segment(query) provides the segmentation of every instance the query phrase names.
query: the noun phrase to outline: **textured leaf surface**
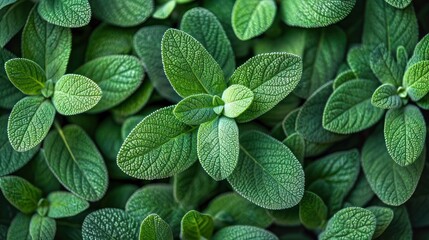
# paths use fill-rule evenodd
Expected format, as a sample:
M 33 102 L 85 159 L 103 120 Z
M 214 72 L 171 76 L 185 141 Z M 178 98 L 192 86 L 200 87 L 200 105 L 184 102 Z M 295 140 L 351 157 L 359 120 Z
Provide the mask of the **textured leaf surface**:
M 174 10 L 176 6 L 176 0 L 169 0 L 164 3 L 156 7 L 155 11 L 153 12 L 152 17 L 158 19 L 165 19 L 169 17 L 170 15 Z
M 225 102 L 223 114 L 227 117 L 231 118 L 235 118 L 239 116 L 250 107 L 254 98 L 253 92 L 248 88 L 242 85 L 235 84 L 230 86 L 223 92 L 222 96 L 222 100 Z
M 20 177 L 14 176 L 6 176 L 0 178 L 0 188 L 4 196 L 9 202 L 12 205 L 22 212 L 22 213 L 29 214 L 36 210 L 38 202 L 41 197 L 41 191 L 26 180 Z
M 202 214 L 195 210 L 191 210 L 184 215 L 181 222 L 181 239 L 187 240 L 191 240 L 210 239 L 213 233 L 214 227 L 214 222 L 211 216 L 206 214 Z
M 384 0 L 392 6 L 394 6 L 394 7 L 402 9 L 408 6 L 413 1 L 411 0 Z
M 214 240 L 234 239 L 241 240 L 254 240 L 258 239 L 271 240 L 278 240 L 278 238 L 273 234 L 261 228 L 253 227 L 254 226 L 235 225 L 237 226 L 232 226 L 224 228 L 217 232 L 213 239 Z
M 8 128 L 8 137 L 12 147 L 17 151 L 21 152 L 30 150 L 39 144 L 46 136 L 54 120 L 55 114 L 55 108 L 49 101 L 42 97 L 26 97 L 19 101 L 14 107 L 9 117 Z
M 35 213 L 31 219 L 29 231 L 30 231 L 30 236 L 34 239 L 53 240 L 55 236 L 56 230 L 56 224 L 55 220 L 50 218 L 41 216 Z
M 162 57 L 165 73 L 173 87 L 180 96 L 185 97 L 195 94 L 204 93 L 215 95 L 221 94 L 226 87 L 226 84 L 222 70 L 219 65 L 206 49 L 194 38 L 188 34 L 182 31 L 174 29 L 170 29 L 165 32 L 161 45 L 162 53 Z
M 387 109 L 398 108 L 402 106 L 403 102 L 401 98 L 398 94 L 396 87 L 394 85 L 387 83 L 385 83 L 377 88 L 374 92 L 371 98 L 371 104 L 376 107 L 383 109 Z
M 374 79 L 374 81 L 377 77 L 373 74 L 373 72 L 371 68 L 371 55 L 372 49 L 365 45 L 359 45 L 361 46 L 356 46 L 351 48 L 349 51 L 347 55 L 347 62 L 351 69 L 354 73 L 356 76 L 356 78 L 367 79 Z
M 18 0 L 0 0 L 0 9 L 4 8 L 6 6 L 16 2 Z
M 174 116 L 179 120 L 186 124 L 191 125 L 198 125 L 212 120 L 218 117 L 213 108 L 215 107 L 213 104 L 213 96 L 208 94 L 196 94 L 187 97 L 180 101 L 175 107 L 173 111 Z
M 272 0 L 237 0 L 234 5 L 232 12 L 232 26 L 235 33 L 237 37 L 241 40 L 247 40 L 262 34 L 272 25 L 276 12 L 277 8 L 275 2 Z
M 7 109 L 12 109 L 15 104 L 22 98 L 26 96 L 14 86 L 8 78 L 6 71 L 4 67 L 0 67 L 0 84 L 2 87 L 0 91 L 0 99 L 2 99 L 2 101 L 0 101 L 0 107 Z M 16 56 L 7 50 L 3 48 L 0 48 L 0 66 L 4 66 L 5 62 L 16 57 Z
M 394 212 L 394 217 L 390 225 L 389 226 L 378 239 L 393 239 L 395 238 L 400 239 L 404 239 L 409 240 L 413 239 L 413 233 L 411 224 L 409 218 L 409 216 L 405 207 L 406 206 L 400 206 L 402 207 L 391 208 Z
M 307 191 L 306 191 L 302 200 L 299 205 L 299 212 L 300 220 L 305 227 L 309 229 L 313 229 L 321 227 L 325 222 L 327 220 L 328 210 L 327 206 L 326 206 L 321 198 L 317 194 Z
M 298 133 L 294 133 L 290 135 L 283 141 L 283 142 L 292 152 L 302 164 L 305 156 L 305 148 L 306 142 L 302 135 Z
M 372 206 L 367 208 L 367 210 L 369 210 L 373 213 L 376 218 L 376 228 L 373 237 L 373 239 L 378 238 L 388 227 L 392 221 L 394 216 L 394 212 L 390 209 L 385 207 Z
M 388 49 L 383 44 L 372 51 L 370 57 L 370 65 L 373 72 L 380 82 L 385 83 L 389 83 L 395 86 L 400 86 L 402 82 L 403 71 L 397 62 L 392 56 Z
M 5 68 L 7 75 L 9 79 L 15 87 L 25 94 L 30 95 L 38 95 L 45 86 L 46 78 L 45 73 L 41 67 L 34 62 L 30 60 L 22 58 L 17 58 L 9 60 L 5 64 Z
M 111 109 L 114 115 L 123 117 L 127 117 L 133 115 L 137 113 L 148 104 L 153 92 L 153 86 L 151 82 L 149 81 L 144 81 L 143 83 L 132 95 L 115 107 Z
M 31 216 L 22 213 L 18 213 L 13 219 L 9 227 L 6 240 L 13 240 L 17 239 L 28 240 L 32 240 L 29 230 L 31 218 Z
M 429 60 L 429 35 L 426 35 L 421 39 L 415 47 L 414 50 L 413 54 L 412 54 L 407 66 L 409 67 L 421 61 L 428 60 Z
M 296 133 L 296 128 L 295 128 L 297 116 L 298 116 L 300 109 L 301 108 L 296 108 L 298 109 L 295 109 L 288 114 L 286 116 L 282 122 L 282 127 L 286 136 L 292 135 L 292 134 Z
M 162 218 L 155 214 L 149 214 L 143 221 L 140 227 L 140 231 L 139 238 L 141 240 L 173 240 L 173 234 L 168 223 L 163 220 Z
M 91 18 L 91 8 L 88 0 L 69 0 L 65 1 L 49 0 L 43 0 L 38 6 L 38 11 L 41 17 L 48 22 L 59 26 L 73 28 L 78 27 L 82 27 L 86 25 L 90 22 Z
M 403 84 L 409 96 L 414 102 L 419 100 L 429 93 L 429 61 L 425 60 L 427 61 L 422 61 L 415 64 L 408 68 L 404 75 Z
M 91 201 L 97 201 L 103 197 L 108 187 L 108 178 L 106 166 L 101 155 L 90 137 L 79 127 L 75 125 L 69 125 L 62 129 L 58 129 L 50 133 L 44 142 L 47 164 L 56 177 L 65 188 L 82 198 Z
M 228 182 L 233 186 L 234 190 L 252 202 L 262 207 L 270 209 L 281 209 L 293 207 L 300 201 L 304 193 L 304 173 L 301 164 L 286 146 L 269 136 L 259 132 L 253 131 L 242 135 L 240 138 L 240 151 L 239 160 L 236 168 L 232 174 L 228 177 Z
M 0 13 L 0 29 L 2 29 L 0 36 L 0 48 L 3 48 L 21 29 L 25 24 L 29 11 L 30 12 L 32 5 L 30 2 L 25 1 L 21 1 L 16 3 L 5 8 L 1 9 L 3 13 Z
M 261 54 L 252 58 L 238 68 L 237 69 L 232 76 L 229 81 L 230 84 L 239 84 L 248 87 L 254 94 L 254 99 L 250 107 L 242 114 L 237 118 L 239 122 L 246 122 L 254 119 L 265 113 L 271 109 L 287 96 L 297 85 L 301 77 L 302 69 L 302 65 L 301 58 L 295 55 L 286 53 L 272 53 L 268 54 Z
M 70 193 L 63 191 L 64 192 L 57 191 L 59 192 L 53 192 L 48 195 L 47 199 L 49 202 L 49 210 L 47 216 L 51 218 L 57 218 L 70 217 L 76 215 L 85 210 L 89 207 L 89 203 L 86 201 Z
M 196 143 L 196 131 L 191 127 L 177 120 L 173 113 L 174 106 L 170 106 L 159 110 L 144 118 L 133 130 L 128 136 L 121 147 L 117 158 L 118 166 L 127 174 L 134 177 L 144 179 L 156 179 L 169 177 L 184 170 L 193 164 L 197 160 Z

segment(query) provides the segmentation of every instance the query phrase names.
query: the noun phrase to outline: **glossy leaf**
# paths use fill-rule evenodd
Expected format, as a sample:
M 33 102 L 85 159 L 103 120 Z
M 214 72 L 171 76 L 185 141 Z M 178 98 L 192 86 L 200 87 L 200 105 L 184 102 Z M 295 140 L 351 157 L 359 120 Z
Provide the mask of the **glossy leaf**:
M 237 225 L 233 226 L 232 226 L 224 228 L 217 232 L 212 239 L 215 240 L 233 239 L 246 240 L 258 239 L 271 240 L 278 240 L 278 238 L 272 233 L 265 230 L 264 229 L 251 226 Z
M 89 203 L 86 201 L 70 193 L 66 192 L 62 192 L 58 191 L 59 192 L 53 192 L 48 195 L 47 199 L 49 202 L 49 210 L 47 216 L 51 218 L 57 218 L 70 217 L 76 215 L 85 210 L 89 207 Z
M 242 85 L 235 84 L 230 86 L 224 91 L 222 95 L 222 99 L 225 103 L 223 113 L 226 117 L 235 118 L 239 116 L 249 108 L 252 103 L 254 96 L 253 92 L 248 88 Z
M 0 178 L 0 188 L 4 196 L 9 202 L 13 206 L 23 213 L 28 214 L 33 213 L 36 209 L 38 205 L 38 202 L 41 197 L 41 191 L 26 180 L 20 177 L 16 176 L 6 176 Z
M 91 17 L 91 8 L 88 0 L 72 0 L 66 1 L 46 0 L 42 0 L 38 7 L 38 11 L 41 17 L 49 23 L 64 27 L 73 28 L 82 27 L 90 23 Z
M 195 210 L 191 210 L 184 215 L 181 222 L 181 239 L 186 240 L 210 239 L 213 233 L 214 227 L 214 222 L 211 216 L 206 214 L 202 214 Z
M 402 106 L 403 105 L 403 101 L 399 95 L 398 94 L 397 89 L 394 85 L 387 83 L 385 83 L 377 88 L 374 92 L 371 98 L 371 104 L 376 107 L 383 109 L 387 109 L 398 108 Z
M 34 239 L 53 240 L 55 236 L 56 230 L 56 221 L 50 218 L 41 216 L 35 213 L 31 219 L 30 226 L 29 230 L 31 238 Z
M 167 222 L 166 222 L 156 214 L 149 214 L 143 221 L 140 227 L 140 231 L 139 238 L 141 240 L 173 240 L 173 234 Z
M 427 61 L 422 61 L 415 64 L 408 68 L 404 75 L 403 84 L 409 96 L 414 102 L 419 100 L 429 93 L 429 61 L 425 60 Z
M 175 107 L 173 111 L 174 116 L 179 120 L 186 124 L 191 125 L 198 125 L 212 120 L 218 117 L 213 108 L 215 107 L 213 104 L 213 96 L 208 94 L 196 94 L 187 97 L 180 101 Z
M 41 67 L 34 62 L 30 60 L 22 58 L 15 58 L 10 60 L 5 63 L 5 68 L 7 75 L 9 79 L 15 87 L 25 94 L 30 95 L 38 95 L 45 86 L 46 78 L 45 73 Z

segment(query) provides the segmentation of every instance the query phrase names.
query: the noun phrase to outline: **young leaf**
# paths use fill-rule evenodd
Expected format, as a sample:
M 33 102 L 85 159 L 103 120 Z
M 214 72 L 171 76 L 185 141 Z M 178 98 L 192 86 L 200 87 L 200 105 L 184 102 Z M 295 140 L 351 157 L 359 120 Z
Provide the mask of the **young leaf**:
M 374 239 L 378 238 L 388 227 L 392 221 L 394 216 L 394 212 L 390 209 L 385 207 L 371 206 L 373 207 L 368 207 L 367 210 L 369 210 L 373 213 L 376 218 L 376 228 L 374 233 L 373 238 Z
M 194 210 L 190 210 L 192 211 L 187 212 L 182 219 L 181 224 L 181 231 L 180 235 L 182 240 L 191 240 L 210 239 L 212 236 L 214 228 L 214 222 L 211 216 L 206 214 L 202 214 Z
M 376 219 L 374 215 L 371 211 L 362 208 L 356 207 L 348 207 L 350 208 L 345 208 L 337 212 L 329 221 L 327 226 L 325 230 L 318 238 L 322 240 L 335 239 L 371 239 L 375 231 L 376 227 Z
M 377 82 L 373 81 L 357 79 L 357 80 L 348 81 L 335 90 L 328 100 L 324 110 L 322 123 L 324 128 L 335 133 L 348 134 L 361 131 L 370 127 L 379 121 L 384 114 L 384 110 L 376 107 L 372 106 L 371 101 L 372 94 L 378 86 Z
M 42 0 L 38 6 L 38 12 L 43 19 L 52 24 L 64 27 L 73 28 L 82 27 L 90 23 L 91 17 L 91 8 L 88 0 L 59 1 L 53 0 Z
M 9 79 L 15 87 L 25 94 L 30 95 L 40 95 L 41 91 L 45 86 L 46 78 L 45 73 L 41 67 L 34 62 L 30 60 L 22 58 L 13 58 L 15 59 L 8 60 L 5 64 L 5 68 L 7 75 Z
M 198 125 L 212 120 L 218 117 L 213 108 L 215 107 L 213 104 L 213 96 L 208 94 L 195 94 L 185 98 L 176 105 L 173 111 L 174 116 L 179 120 L 186 124 L 191 125 Z
M 145 118 L 135 127 L 125 140 L 118 154 L 117 161 L 119 167 L 126 173 L 131 176 L 142 179 L 156 179 L 169 177 L 186 169 L 192 165 L 197 160 L 196 141 L 196 132 L 193 127 L 186 125 L 178 120 L 173 114 L 173 106 L 157 110 Z
M 47 216 L 51 218 L 58 218 L 69 217 L 74 216 L 85 210 L 89 207 L 89 203 L 86 201 L 70 193 L 66 192 L 56 191 L 58 192 L 53 192 L 48 195 L 47 199 L 49 202 L 49 210 Z
M 392 6 L 398 8 L 403 9 L 407 7 L 412 1 L 413 0 L 384 0 Z
M 19 1 L 19 2 L 1 9 L 0 16 L 0 29 L 2 29 L 0 36 L 0 48 L 3 48 L 21 29 L 25 24 L 29 12 L 31 11 L 32 3 L 25 1 Z
M 21 99 L 25 96 L 25 95 L 14 86 L 8 78 L 6 71 L 4 67 L 0 67 L 0 84 L 2 87 L 0 93 L 0 99 L 2 99 L 2 101 L 0 101 L 0 107 L 3 108 L 8 109 L 12 109 L 15 104 Z M 0 48 L 0 66 L 4 66 L 7 61 L 11 59 L 16 58 L 16 56 L 7 50 L 3 48 Z
M 22 54 L 24 58 L 32 60 L 38 64 L 45 71 L 47 79 L 52 79 L 56 81 L 63 75 L 65 74 L 71 50 L 72 41 L 72 37 L 70 29 L 57 26 L 49 23 L 42 19 L 35 9 L 33 9 L 23 30 L 22 37 Z
M 231 77 L 229 81 L 230 84 L 239 84 L 248 87 L 254 94 L 253 102 L 247 110 L 236 119 L 240 122 L 247 122 L 260 116 L 270 110 L 288 95 L 297 85 L 301 77 L 302 69 L 302 62 L 300 57 L 286 53 L 272 53 L 268 54 L 261 54 L 252 58 L 238 68 Z
M 274 20 L 277 8 L 274 0 L 237 0 L 234 5 L 232 12 L 232 26 L 235 33 L 237 37 L 241 40 L 248 40 L 259 35 L 265 32 L 272 24 Z
M 237 239 L 244 240 L 260 239 L 269 240 L 278 240 L 278 238 L 272 233 L 265 230 L 261 228 L 250 226 L 238 225 L 234 225 L 236 226 L 232 226 L 224 228 L 219 231 L 214 235 L 213 240 Z
M 56 109 L 60 114 L 65 115 L 75 115 L 87 111 L 96 106 L 102 97 L 102 92 L 99 86 L 89 78 L 80 75 L 74 74 L 68 74 L 61 77 L 56 84 L 54 94 L 52 98 L 53 103 Z
M 389 83 L 385 83 L 377 88 L 374 92 L 371 98 L 371 104 L 376 107 L 383 109 L 389 109 L 398 108 L 402 106 L 403 102 L 400 96 L 398 95 L 397 88 L 393 85 Z
M 176 6 L 176 0 L 167 0 L 167 1 L 160 5 L 156 7 L 155 11 L 153 12 L 152 17 L 158 19 L 165 19 L 169 17 L 170 15 L 174 10 Z
M 382 44 L 376 48 L 371 52 L 370 59 L 370 65 L 373 72 L 378 79 L 382 83 L 388 83 L 394 86 L 399 86 L 402 84 L 403 70 L 392 56 L 388 50 L 385 45 Z
M 26 180 L 20 177 L 14 176 L 6 176 L 0 178 L 0 188 L 4 196 L 9 202 L 13 206 L 23 213 L 28 214 L 33 213 L 36 209 L 38 205 L 38 202 L 41 197 L 41 191 Z
M 170 29 L 165 32 L 161 45 L 162 53 L 162 59 L 165 73 L 174 89 L 180 96 L 185 97 L 195 94 L 204 93 L 215 95 L 219 95 L 226 89 L 226 84 L 222 70 L 219 65 L 202 45 L 194 38 L 188 34 L 182 31 L 174 29 Z
M 223 113 L 226 117 L 235 118 L 239 116 L 249 108 L 254 98 L 254 93 L 248 88 L 242 85 L 236 84 L 230 86 L 224 91 L 222 95 L 222 99 L 225 103 Z
M 356 79 L 356 75 L 353 70 L 350 69 L 345 71 L 337 75 L 337 76 L 334 80 L 333 85 L 333 89 L 336 90 L 339 86 L 348 81 Z
M 42 142 L 50 129 L 55 117 L 55 109 L 51 102 L 43 97 L 39 96 L 33 96 L 31 97 L 26 97 L 19 101 L 14 107 L 9 117 L 8 128 L 7 127 L 9 141 L 12 147 L 17 151 L 21 152 L 30 150 Z
M 407 67 L 409 67 L 417 63 L 425 60 L 429 60 L 429 34 L 428 34 L 421 39 L 415 47 L 412 56 L 408 62 Z
M 406 166 L 415 162 L 421 154 L 425 145 L 426 131 L 426 124 L 423 116 L 420 110 L 415 105 L 408 105 L 402 108 L 389 110 L 386 114 L 384 128 L 384 135 L 388 152 L 394 161 L 401 166 Z
M 429 93 L 429 61 L 425 60 L 417 63 L 408 68 L 405 73 L 403 80 L 403 85 L 406 89 L 409 96 L 414 102 L 419 100 Z
M 13 219 L 9 227 L 6 240 L 14 240 L 18 239 L 27 240 L 31 240 L 30 232 L 29 231 L 31 218 L 32 217 L 22 213 L 18 213 Z
M 321 198 L 316 194 L 309 191 L 306 191 L 302 200 L 299 205 L 299 214 L 300 220 L 305 227 L 309 229 L 316 229 L 322 227 L 325 223 L 327 219 L 328 213 L 328 209 Z
M 139 238 L 141 240 L 173 240 L 173 234 L 168 223 L 163 220 L 162 218 L 155 214 L 149 214 L 143 221 L 140 227 L 140 231 Z
M 269 209 L 282 209 L 292 207 L 299 203 L 304 193 L 304 173 L 301 165 L 294 155 L 285 145 L 269 136 L 256 131 L 248 131 L 240 137 L 240 152 L 238 164 L 233 173 L 228 177 L 228 181 L 232 186 L 235 191 L 257 205 Z M 264 179 L 264 181 L 259 180 Z
M 48 217 L 43 217 L 36 213 L 31 219 L 29 230 L 31 238 L 33 239 L 54 240 L 55 235 L 56 231 L 56 224 L 55 220 Z
M 75 125 L 69 125 L 62 129 L 58 128 L 47 136 L 44 142 L 44 147 L 46 155 L 46 160 L 49 167 L 56 177 L 64 187 L 81 198 L 91 201 L 97 201 L 103 197 L 108 187 L 108 178 L 106 166 L 101 155 L 90 137 L 79 127 Z
M 360 45 L 362 46 L 356 46 L 351 48 L 348 53 L 347 56 L 347 62 L 351 69 L 354 73 L 356 76 L 356 78 L 374 80 L 378 77 L 374 76 L 374 75 L 370 65 L 371 59 L 371 51 L 373 50 L 364 45 Z

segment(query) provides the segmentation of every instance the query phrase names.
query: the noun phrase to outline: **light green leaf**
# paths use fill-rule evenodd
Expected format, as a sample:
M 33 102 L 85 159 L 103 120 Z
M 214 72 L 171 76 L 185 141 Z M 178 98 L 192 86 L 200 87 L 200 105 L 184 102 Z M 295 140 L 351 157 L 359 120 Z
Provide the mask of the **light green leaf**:
M 64 191 L 64 192 L 57 191 L 51 193 L 46 197 L 49 202 L 49 210 L 47 216 L 51 218 L 58 218 L 69 217 L 74 216 L 85 210 L 89 207 L 89 203 L 86 201 L 70 193 Z
M 371 63 L 371 51 L 373 50 L 364 45 L 360 45 L 362 46 L 356 46 L 351 48 L 348 53 L 347 56 L 347 62 L 351 69 L 354 73 L 356 76 L 356 78 L 365 79 L 376 80 L 377 77 L 373 74 L 373 70 L 372 72 L 370 61 Z
M 129 27 L 138 25 L 144 22 L 148 18 L 150 17 L 154 9 L 154 5 L 153 0 L 130 0 L 126 1 L 120 0 L 110 0 L 107 2 L 103 0 L 91 0 L 91 5 L 94 15 L 104 21 L 111 24 L 122 27 Z
M 383 109 L 387 109 L 398 108 L 402 106 L 403 105 L 403 101 L 399 95 L 398 94 L 397 88 L 393 85 L 389 83 L 385 83 L 377 88 L 374 92 L 371 98 L 371 104 L 376 107 Z
M 297 133 L 292 133 L 294 134 L 289 135 L 283 142 L 292 152 L 295 156 L 300 162 L 301 163 L 303 163 L 305 155 L 305 147 L 306 143 L 305 140 L 301 134 Z
M 381 201 L 389 205 L 398 206 L 406 202 L 414 192 L 416 188 L 422 172 L 425 160 L 425 150 L 416 162 L 410 165 L 403 167 L 397 164 L 390 156 L 385 146 L 383 133 L 381 131 L 377 131 L 371 135 L 365 143 L 362 150 L 362 167 L 366 177 L 372 189 Z
M 224 73 L 225 77 L 231 76 L 235 69 L 235 60 L 234 53 L 228 38 L 219 21 L 213 13 L 203 8 L 193 8 L 185 13 L 182 18 L 180 25 L 181 30 L 189 34 L 202 44 L 221 67 Z
M 403 9 L 407 7 L 407 6 L 411 4 L 412 0 L 384 0 L 392 6 L 398 8 Z
M 388 111 L 385 118 L 384 131 L 384 135 L 388 152 L 394 161 L 401 166 L 406 166 L 415 162 L 421 154 L 425 145 L 426 131 L 426 125 L 425 120 L 420 110 L 415 105 L 406 105 L 408 106 L 398 109 L 392 109 Z
M 158 19 L 165 19 L 169 17 L 170 15 L 174 10 L 176 6 L 176 0 L 169 0 L 156 7 L 155 11 L 153 12 L 152 17 Z
M 18 240 L 16 239 L 23 240 L 32 240 L 29 230 L 31 218 L 32 217 L 22 213 L 18 213 L 13 219 L 9 227 L 7 235 L 7 240 Z
M 174 29 L 168 29 L 165 33 L 163 38 L 161 47 L 162 51 L 162 57 L 165 73 L 174 89 L 180 96 L 185 97 L 195 94 L 204 93 L 215 95 L 219 95 L 226 89 L 226 84 L 222 70 L 219 65 L 215 60 L 203 46 L 203 45 L 190 35 L 182 31 Z
M 32 5 L 29 1 L 20 1 L 19 2 L 1 9 L 0 16 L 0 27 L 1 31 L 0 36 L 0 48 L 3 48 L 21 29 L 25 24 L 29 12 L 30 12 Z
M 56 109 L 60 114 L 65 115 L 75 115 L 80 113 L 85 112 L 96 106 L 102 97 L 102 92 L 99 86 L 89 78 L 80 75 L 74 74 L 68 74 L 61 77 L 56 84 L 54 94 L 52 98 L 53 103 Z
M 402 83 L 403 71 L 397 62 L 392 56 L 390 51 L 386 47 L 386 46 L 382 44 L 376 48 L 371 52 L 370 59 L 370 65 L 373 72 L 378 79 L 382 83 L 388 83 L 394 86 L 400 86 Z
M 38 202 L 41 197 L 41 191 L 29 182 L 23 178 L 16 176 L 5 176 L 0 178 L 0 188 L 4 196 L 9 202 L 13 206 L 23 213 L 28 214 L 33 213 L 36 209 L 38 205 Z
M 249 108 L 252 103 L 254 96 L 253 92 L 248 88 L 242 85 L 237 84 L 233 84 L 224 91 L 222 95 L 222 99 L 225 103 L 223 113 L 226 117 L 235 118 L 239 116 Z
M 292 207 L 299 203 L 304 193 L 304 173 L 300 163 L 292 153 L 285 145 L 269 136 L 256 131 L 248 131 L 240 137 L 240 152 L 238 164 L 233 173 L 228 177 L 228 181 L 232 186 L 235 191 L 257 205 L 269 209 L 282 209 Z
M 38 11 L 41 17 L 48 22 L 52 24 L 64 27 L 73 28 L 82 27 L 90 23 L 91 17 L 91 8 L 88 0 L 71 0 L 66 1 L 48 0 L 42 0 L 38 6 Z
M 52 240 L 55 238 L 56 228 L 56 224 L 55 220 L 48 217 L 39 216 L 36 212 L 31 219 L 29 231 L 30 231 L 30 236 L 31 236 L 33 240 Z
M 83 240 L 107 240 L 105 239 L 114 240 L 137 239 L 139 234 L 139 222 L 134 219 L 122 209 L 108 208 L 104 208 L 91 213 L 92 214 L 87 215 L 82 225 L 82 236 Z
M 237 225 L 236 226 L 232 226 L 224 228 L 217 232 L 213 238 L 213 240 L 224 240 L 228 239 L 245 240 L 254 240 L 258 239 L 271 240 L 278 240 L 278 238 L 272 233 L 265 230 L 261 228 L 251 226 Z
M 17 0 L 0 0 L 0 9 L 1 9 L 7 6 L 8 5 L 15 3 Z
M 237 69 L 231 77 L 229 81 L 230 84 L 239 84 L 248 87 L 254 94 L 254 99 L 250 107 L 236 119 L 240 122 L 247 122 L 260 116 L 270 110 L 288 95 L 297 85 L 301 77 L 302 67 L 302 63 L 301 58 L 295 55 L 286 53 L 272 53 L 268 54 L 261 54 L 253 57 Z
M 376 228 L 374 233 L 373 238 L 374 239 L 378 238 L 388 227 L 392 221 L 394 216 L 394 212 L 390 209 L 385 207 L 372 206 L 367 208 L 367 210 L 369 210 L 373 213 L 376 218 Z
M 337 212 L 329 221 L 327 226 L 325 230 L 319 237 L 319 239 L 324 240 L 332 239 L 345 240 L 349 239 L 360 240 L 366 240 L 371 239 L 373 235 L 376 228 L 376 219 L 374 215 L 371 211 L 362 208 L 356 207 L 348 207 L 350 208 L 345 208 Z
M 403 80 L 403 85 L 406 89 L 409 96 L 414 102 L 419 100 L 429 93 L 429 60 L 424 60 L 426 61 L 421 61 L 413 65 L 406 70 Z
M 15 104 L 21 99 L 25 96 L 25 95 L 14 86 L 8 78 L 6 71 L 4 67 L 0 67 L 0 85 L 2 86 L 0 92 L 0 99 L 2 99 L 2 101 L 0 101 L 0 107 L 3 108 L 8 109 L 12 109 Z M 6 61 L 10 60 L 11 59 L 16 58 L 16 56 L 7 50 L 3 48 L 0 48 L 0 66 L 4 66 Z
M 351 12 L 357 0 L 344 0 L 340 1 L 334 0 L 323 1 L 319 0 L 310 0 L 306 1 L 294 0 L 281 0 L 281 7 L 282 5 L 281 11 L 283 20 L 289 25 L 310 28 L 327 26 L 333 24 L 342 20 Z
M 372 107 L 371 100 L 372 95 L 378 86 L 378 82 L 358 79 L 356 80 L 348 81 L 337 88 L 329 98 L 326 104 L 323 114 L 323 119 L 322 123 L 324 128 L 335 133 L 348 134 L 361 131 L 370 127 L 379 121 L 384 114 L 384 110 L 373 106 Z
M 241 40 L 247 40 L 262 34 L 271 26 L 274 20 L 277 8 L 274 0 L 237 0 L 234 5 L 232 12 L 232 26 L 235 33 L 237 37 Z
M 22 53 L 23 57 L 34 61 L 39 64 L 41 68 L 45 71 L 47 79 L 52 79 L 56 81 L 63 75 L 65 74 L 71 50 L 72 41 L 72 37 L 70 29 L 57 26 L 49 23 L 42 19 L 35 9 L 33 9 L 28 19 L 23 31 L 22 38 Z
M 119 152 L 117 159 L 118 166 L 126 173 L 131 176 L 142 179 L 156 179 L 169 177 L 186 169 L 192 165 L 197 160 L 196 141 L 196 132 L 193 127 L 186 125 L 178 120 L 173 114 L 174 105 L 156 111 L 145 118 L 135 127 L 125 140 Z
M 180 101 L 174 108 L 173 113 L 176 118 L 186 124 L 191 125 L 197 125 L 216 119 L 217 115 L 214 110 L 213 100 L 213 96 L 208 94 L 196 94 L 187 97 Z
M 320 197 L 316 194 L 310 191 L 306 191 L 302 200 L 299 204 L 299 214 L 300 220 L 305 227 L 309 229 L 315 229 L 320 228 L 324 225 L 327 220 L 328 212 L 328 208 Z
M 409 67 L 417 63 L 425 60 L 429 60 L 429 34 L 428 34 L 422 38 L 415 47 L 412 56 L 408 62 L 407 66 Z
M 41 91 L 45 86 L 46 78 L 45 73 L 41 67 L 36 63 L 30 60 L 22 58 L 13 58 L 15 59 L 8 60 L 5 64 L 5 68 L 7 75 L 9 79 L 15 87 L 25 94 L 30 95 L 40 95 Z
M 76 125 L 69 125 L 62 129 L 58 128 L 50 133 L 44 141 L 44 147 L 46 155 L 46 160 L 49 167 L 56 177 L 64 187 L 81 198 L 91 201 L 97 201 L 103 197 L 108 187 L 108 178 L 106 166 L 101 155 L 92 140 L 81 128 Z
M 14 107 L 9 117 L 8 128 L 8 137 L 12 147 L 17 151 L 24 152 L 36 147 L 45 137 L 49 131 L 54 120 L 55 114 L 55 109 L 51 102 L 42 97 L 35 97 L 26 97 L 19 101 Z
M 180 235 L 182 240 L 191 240 L 210 239 L 212 236 L 214 228 L 214 222 L 211 216 L 206 214 L 202 214 L 194 210 L 190 210 L 192 211 L 187 212 L 182 219 L 181 224 L 181 231 Z
M 168 223 L 163 220 L 162 218 L 155 214 L 149 214 L 143 221 L 140 227 L 140 231 L 139 238 L 141 240 L 173 240 L 173 234 Z

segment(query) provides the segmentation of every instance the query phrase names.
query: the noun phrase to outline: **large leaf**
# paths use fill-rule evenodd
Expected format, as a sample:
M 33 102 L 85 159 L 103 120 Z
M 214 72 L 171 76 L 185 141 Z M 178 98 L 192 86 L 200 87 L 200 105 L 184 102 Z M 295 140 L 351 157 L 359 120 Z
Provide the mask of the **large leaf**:
M 143 221 L 140 227 L 140 231 L 139 238 L 141 240 L 173 240 L 173 234 L 168 223 L 163 220 L 162 218 L 155 214 L 149 214 Z
M 417 101 L 421 99 L 429 93 L 429 60 L 424 60 L 426 61 L 421 61 L 409 67 L 405 73 L 403 80 L 403 85 L 406 89 L 409 96 L 413 101 Z
M 182 240 L 191 240 L 210 239 L 213 233 L 214 227 L 214 222 L 211 216 L 206 214 L 202 214 L 195 210 L 191 210 L 184 215 L 181 222 L 181 231 L 180 235 Z
M 14 176 L 6 176 L 0 178 L 0 188 L 4 196 L 9 202 L 9 203 L 15 207 L 23 213 L 28 214 L 33 213 L 36 209 L 38 205 L 38 201 L 40 200 L 42 194 L 41 191 L 26 180 L 20 177 Z
M 64 27 L 73 28 L 78 27 L 82 27 L 86 25 L 90 22 L 91 18 L 91 9 L 88 0 L 64 0 L 60 1 L 54 0 L 42 0 L 38 7 L 38 11 L 41 17 L 50 23 Z
M 68 192 L 62 191 L 56 191 L 58 192 L 53 192 L 48 195 L 47 199 L 49 203 L 49 210 L 47 216 L 51 218 L 57 218 L 70 217 L 76 215 L 85 210 L 89 207 L 89 203 L 86 201 Z
M 108 187 L 108 178 L 106 166 L 101 155 L 90 137 L 79 127 L 75 125 L 69 125 L 62 129 L 58 128 L 50 133 L 44 142 L 44 147 L 46 155 L 46 159 L 48 166 L 63 186 L 70 191 L 82 198 L 91 201 L 97 201 L 103 197 Z
M 34 214 L 31 220 L 29 229 L 31 238 L 33 239 L 48 240 L 54 240 L 55 235 L 56 231 L 56 224 L 55 220 L 47 217 L 41 216 L 38 214 Z
M 15 87 L 25 94 L 30 95 L 37 95 L 41 94 L 41 90 L 45 87 L 46 77 L 45 73 L 41 67 L 36 63 L 30 60 L 22 58 L 14 58 L 6 62 L 4 66 L 9 79 Z
M 2 99 L 2 101 L 0 101 L 0 107 L 3 108 L 8 109 L 12 109 L 15 104 L 22 98 L 26 96 L 14 86 L 8 78 L 6 71 L 4 67 L 0 67 L 0 84 L 2 87 L 0 90 L 0 99 Z M 11 59 L 16 58 L 16 56 L 7 50 L 3 48 L 0 48 L 0 66 L 4 66 L 5 62 L 6 62 Z
M 196 94 L 187 97 L 180 101 L 175 107 L 173 111 L 174 116 L 179 120 L 186 124 L 191 125 L 198 125 L 212 120 L 218 117 L 213 108 L 215 107 L 213 103 L 214 99 L 212 95 L 206 94 Z
M 20 1 L 16 3 L 5 8 L 0 10 L 0 29 L 2 29 L 0 35 L 0 48 L 3 48 L 21 29 L 25 24 L 29 12 L 30 12 L 32 5 L 30 2 L 24 1 Z
M 237 225 L 236 226 L 232 226 L 224 228 L 217 232 L 213 238 L 211 239 L 216 240 L 234 239 L 245 240 L 254 240 L 258 239 L 271 240 L 278 240 L 278 238 L 272 233 L 265 230 L 261 228 L 251 226 Z

